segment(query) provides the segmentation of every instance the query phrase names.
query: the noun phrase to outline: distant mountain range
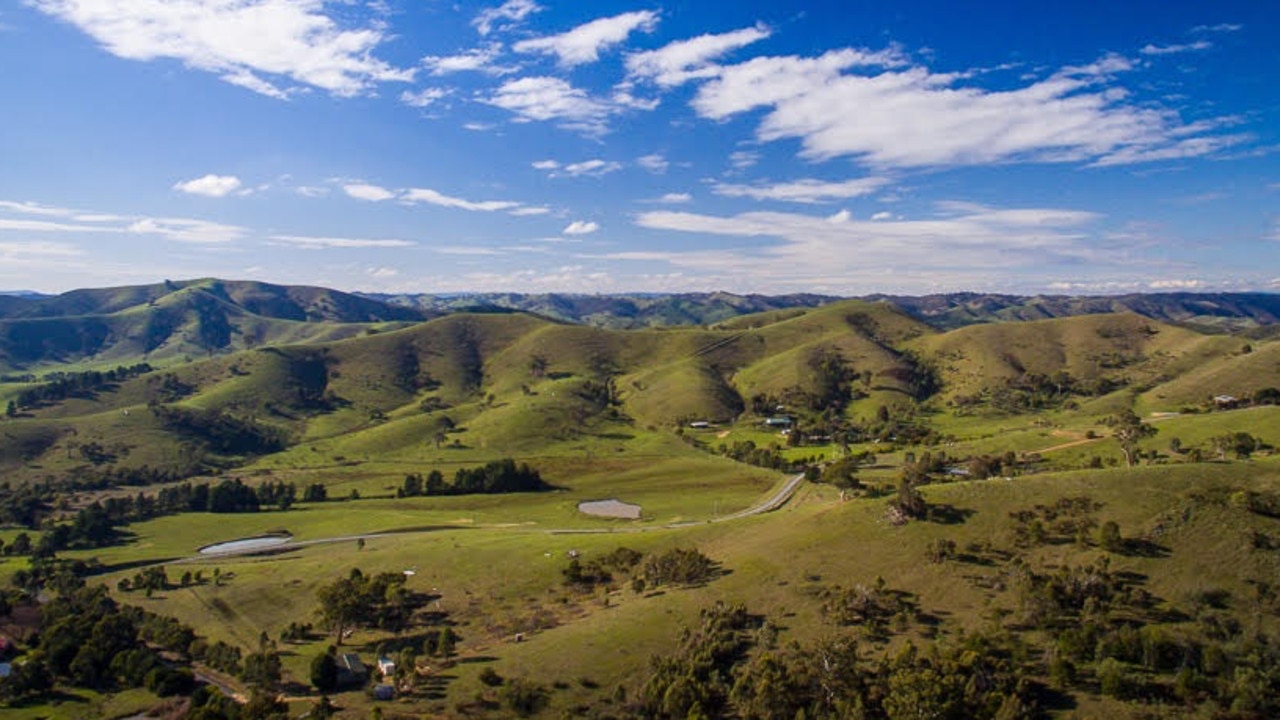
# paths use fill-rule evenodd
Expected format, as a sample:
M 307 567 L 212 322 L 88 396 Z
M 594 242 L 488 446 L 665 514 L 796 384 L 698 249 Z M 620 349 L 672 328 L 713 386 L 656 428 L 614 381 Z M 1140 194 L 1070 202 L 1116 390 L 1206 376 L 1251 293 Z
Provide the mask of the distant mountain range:
M 843 299 L 820 294 L 740 295 L 728 293 L 631 294 L 605 295 L 488 293 L 456 295 L 347 293 L 319 287 L 273 285 L 261 282 L 202 279 L 138 286 L 77 290 L 53 296 L 22 292 L 0 293 L 0 369 L 9 371 L 74 362 L 114 363 L 142 359 L 152 361 L 226 353 L 258 346 L 323 342 L 379 332 L 457 312 L 528 313 L 553 321 L 616 329 L 674 326 L 712 326 L 749 314 L 824 306 Z M 1280 330 L 1280 295 L 1264 293 L 1164 293 L 1109 296 L 1032 296 L 968 293 L 920 296 L 872 295 L 856 299 L 890 304 L 941 331 L 992 322 L 1034 320 L 1123 312 L 1206 331 L 1271 336 Z
M 1201 330 L 1237 331 L 1280 323 L 1280 295 L 1264 293 L 1187 293 L 1183 292 L 1105 296 L 1029 296 L 1000 294 L 956 293 L 919 296 L 871 295 L 852 299 L 887 302 L 942 330 L 990 322 L 1045 319 L 1127 311 L 1160 321 L 1197 326 Z M 620 329 L 670 325 L 711 325 L 741 315 L 788 308 L 821 306 L 845 298 L 811 293 L 775 296 L 714 293 L 591 295 L 554 294 L 483 293 L 460 295 L 405 295 L 361 294 L 368 298 L 394 305 L 438 312 L 498 308 L 529 312 L 564 321 Z

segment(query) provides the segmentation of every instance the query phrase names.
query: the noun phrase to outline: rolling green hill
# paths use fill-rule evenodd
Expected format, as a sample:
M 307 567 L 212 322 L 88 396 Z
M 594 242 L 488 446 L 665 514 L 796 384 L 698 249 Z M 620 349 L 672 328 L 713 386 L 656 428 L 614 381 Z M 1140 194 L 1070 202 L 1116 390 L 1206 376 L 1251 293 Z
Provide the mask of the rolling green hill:
M 1206 333 L 1128 312 L 981 324 L 943 332 L 892 303 L 848 300 L 733 317 L 716 324 L 613 330 L 517 312 L 457 312 L 415 323 L 322 294 L 210 282 L 61 299 L 63 309 L 96 315 L 6 318 L 0 327 L 65 322 L 63 335 L 30 325 L 30 337 L 80 362 L 59 373 L 0 381 L 0 405 L 15 404 L 0 422 L 0 509 L 16 526 L 0 529 L 7 549 L 29 532 L 37 546 L 67 529 L 58 554 L 118 602 L 190 625 L 206 644 L 165 656 L 211 673 L 210 644 L 239 647 L 244 662 L 224 682 L 247 693 L 247 656 L 276 643 L 291 716 L 312 708 L 311 661 L 337 639 L 321 621 L 319 591 L 359 569 L 404 580 L 381 599 L 406 603 L 408 616 L 363 616 L 341 646 L 366 660 L 412 647 L 424 668 L 394 703 L 377 703 L 357 688 L 332 692 L 341 717 L 513 717 L 687 717 L 689 693 L 721 693 L 719 717 L 764 717 L 780 701 L 837 718 L 814 691 L 815 659 L 842 643 L 856 643 L 841 701 L 884 718 L 916 705 L 944 717 L 1265 717 L 1280 681 L 1280 607 L 1271 580 L 1280 569 L 1280 475 L 1276 463 L 1280 342 Z M 4 709 L 18 717 L 105 717 L 131 714 L 161 703 L 157 688 L 84 687 L 70 670 L 57 678 L 59 692 Z M 413 476 L 451 476 L 507 457 L 537 468 L 545 490 L 504 494 L 408 493 Z M 231 492 L 234 477 L 244 493 L 291 485 L 300 496 L 250 512 L 215 512 L 192 501 L 159 513 L 160 493 Z M 0 578 L 59 594 L 69 581 L 47 559 L 0 555 Z M 197 548 L 225 540 L 285 532 L 298 542 L 277 555 L 199 558 Z M 687 582 L 659 581 L 660 559 L 696 550 L 711 558 L 704 575 Z M 134 510 L 105 543 L 89 543 L 95 501 Z M 636 520 L 587 517 L 578 504 L 614 498 L 639 508 Z M 1147 429 L 1124 457 L 1111 418 L 1131 409 Z M 647 559 L 634 567 L 602 564 L 623 546 Z M 726 666 L 720 683 L 696 675 L 698 658 Z M 746 608 L 730 638 L 717 635 L 737 602 Z M 923 509 L 910 518 L 892 510 L 915 492 Z M 444 627 L 457 636 L 452 654 L 434 648 Z M 669 687 L 658 681 L 675 667 L 695 674 Z M 173 327 L 147 350 L 147 325 Z M 162 566 L 168 579 L 147 591 L 141 584 Z M 147 642 L 157 648 L 172 639 L 148 626 Z M 1245 407 L 1214 403 L 1212 395 L 1234 395 Z M 763 420 L 790 418 L 785 432 Z M 520 693 L 540 699 L 526 711 Z
M 327 341 L 422 320 L 432 315 L 410 309 L 388 306 L 368 299 L 321 288 L 276 286 L 263 283 L 200 280 L 98 290 L 79 290 L 47 298 L 23 300 L 0 307 L 0 370 L 25 372 L 68 364 L 103 365 L 141 361 L 165 361 L 225 353 L 262 345 Z
M 301 342 L 235 351 L 187 363 L 176 362 L 183 345 L 172 338 L 146 356 L 171 362 L 160 370 L 26 409 L 13 422 L 16 449 L 3 453 L 5 469 L 30 478 L 84 465 L 79 447 L 93 443 L 122 450 L 102 465 L 117 467 L 230 468 L 263 455 L 261 447 L 240 453 L 196 434 L 172 414 L 157 413 L 157 406 L 178 408 L 282 437 L 289 451 L 264 463 L 315 465 L 376 457 L 411 462 L 440 456 L 459 444 L 465 457 L 491 458 L 505 448 L 531 452 L 548 443 L 569 447 L 584 436 L 667 431 L 696 420 L 749 426 L 781 408 L 808 426 L 868 431 L 877 413 L 904 418 L 953 406 L 993 417 L 1041 409 L 1067 410 L 1063 421 L 1085 426 L 1128 406 L 1147 413 L 1176 411 L 1222 393 L 1247 398 L 1262 388 L 1278 386 L 1275 343 L 1204 334 L 1129 314 L 1093 315 L 1031 322 L 978 325 L 941 333 L 887 303 L 843 301 L 812 309 L 788 309 L 737 318 L 715 326 L 618 331 L 563 323 L 520 313 L 460 313 L 394 330 L 369 325 L 279 320 L 250 315 L 199 285 L 162 296 L 152 309 L 123 310 L 112 319 L 214 303 L 245 328 L 263 325 L 278 339 Z M 25 385 L 0 385 L 0 402 L 19 396 Z

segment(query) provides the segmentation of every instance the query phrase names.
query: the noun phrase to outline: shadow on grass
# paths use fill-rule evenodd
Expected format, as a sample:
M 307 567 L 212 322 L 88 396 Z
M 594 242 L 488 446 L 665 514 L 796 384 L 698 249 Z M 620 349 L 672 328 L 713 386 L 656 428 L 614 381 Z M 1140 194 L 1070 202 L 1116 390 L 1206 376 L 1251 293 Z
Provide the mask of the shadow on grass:
M 1160 558 L 1170 557 L 1171 553 L 1170 548 L 1151 541 L 1143 539 L 1125 539 L 1119 553 L 1127 557 Z
M 166 558 L 156 558 L 116 563 L 105 564 L 94 566 L 88 569 L 86 576 L 93 576 L 147 567 L 155 565 L 162 565 L 175 562 L 181 559 L 180 557 L 170 557 Z
M 939 524 L 948 525 L 955 525 L 962 524 L 970 517 L 975 514 L 976 511 L 966 508 L 958 508 L 949 504 L 931 504 L 928 509 L 928 521 Z
M 1039 706 L 1045 710 L 1058 712 L 1074 710 L 1077 706 L 1076 700 L 1068 694 L 1037 682 L 1032 682 L 1032 691 Z

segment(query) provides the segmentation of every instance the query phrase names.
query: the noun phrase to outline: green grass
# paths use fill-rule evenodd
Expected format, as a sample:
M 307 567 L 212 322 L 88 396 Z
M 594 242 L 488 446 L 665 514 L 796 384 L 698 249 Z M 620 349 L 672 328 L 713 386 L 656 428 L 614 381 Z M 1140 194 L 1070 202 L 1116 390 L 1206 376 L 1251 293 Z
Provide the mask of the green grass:
M 262 559 L 242 558 L 203 563 L 207 575 L 214 564 L 230 577 L 224 586 L 172 590 L 147 600 L 131 594 L 124 599 L 197 625 L 211 637 L 249 646 L 263 629 L 273 635 L 290 622 L 309 618 L 316 588 L 357 566 L 366 572 L 416 570 L 409 587 L 442 594 L 441 607 L 460 623 L 462 657 L 488 656 L 500 674 L 543 682 L 569 681 L 571 688 L 555 693 L 557 709 L 594 696 L 576 681 L 587 677 L 608 692 L 619 683 L 636 690 L 637 672 L 652 654 L 669 650 L 680 627 L 695 622 L 698 610 L 715 601 L 743 602 L 785 627 L 782 641 L 808 641 L 835 630 L 823 616 L 815 590 L 826 585 L 870 584 L 882 576 L 891 587 L 914 593 L 925 612 L 943 612 L 946 635 L 985 626 L 993 607 L 1015 608 L 1013 595 L 986 591 L 966 578 L 995 571 L 955 562 L 934 565 L 924 561 L 926 544 L 940 538 L 1007 546 L 1010 541 L 1008 511 L 1085 493 L 1103 505 L 1097 519 L 1117 521 L 1127 538 L 1159 531 L 1154 541 L 1168 549 L 1169 557 L 1112 557 L 1113 568 L 1147 576 L 1146 589 L 1173 606 L 1184 606 L 1195 592 L 1222 588 L 1237 597 L 1248 597 L 1247 578 L 1268 577 L 1280 570 L 1276 558 L 1249 549 L 1249 530 L 1280 531 L 1280 523 L 1225 505 L 1192 505 L 1192 494 L 1221 486 L 1280 489 L 1280 477 L 1272 463 L 1164 466 L 1038 475 L 1008 481 L 964 482 L 925 488 L 930 503 L 944 503 L 969 513 L 961 525 L 918 522 L 895 528 L 884 521 L 884 500 L 839 501 L 829 487 L 809 487 L 781 511 L 738 522 L 638 533 L 553 535 L 535 525 L 449 530 L 372 539 L 361 549 L 352 541 Z M 566 553 L 574 549 L 589 559 L 623 545 L 646 551 L 693 545 L 722 562 L 728 574 L 701 588 L 667 590 L 641 597 L 625 589 L 610 594 L 607 608 L 601 594 L 577 595 L 559 584 Z M 298 535 L 360 529 L 376 516 L 395 524 L 391 508 L 374 502 L 344 506 L 345 523 L 317 509 L 306 523 L 289 522 Z M 1032 550 L 1031 560 L 1037 564 L 1082 563 L 1101 556 L 1097 549 L 1058 544 Z M 451 702 L 476 692 L 483 663 L 458 665 L 448 692 Z M 329 640 L 287 647 L 286 668 L 303 678 L 307 662 Z M 536 609 L 558 618 L 559 626 L 529 634 L 522 644 L 511 640 Z M 264 529 L 263 518 L 219 518 L 221 529 L 243 533 Z M 193 525 L 197 515 L 151 522 L 156 536 L 185 532 L 168 523 Z M 348 644 L 370 656 L 381 635 L 361 631 Z M 1200 508 L 1185 517 L 1182 507 Z

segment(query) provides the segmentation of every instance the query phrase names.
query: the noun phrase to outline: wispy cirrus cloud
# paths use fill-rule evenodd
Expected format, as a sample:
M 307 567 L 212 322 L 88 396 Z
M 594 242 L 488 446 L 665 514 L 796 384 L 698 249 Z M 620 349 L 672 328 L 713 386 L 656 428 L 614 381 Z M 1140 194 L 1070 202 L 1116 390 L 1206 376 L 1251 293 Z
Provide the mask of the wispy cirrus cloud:
M 394 200 L 406 205 L 424 204 L 476 212 L 492 212 L 505 211 L 512 215 L 519 216 L 539 215 L 549 213 L 549 209 L 539 206 L 528 205 L 519 201 L 499 200 L 475 201 L 445 194 L 433 189 L 425 188 L 412 188 L 393 190 L 375 185 L 361 183 L 344 185 L 343 190 L 350 197 L 368 202 L 382 202 Z
M 716 194 L 727 197 L 741 197 L 759 200 L 769 200 L 800 203 L 819 203 L 865 196 L 873 193 L 891 182 L 885 177 L 867 177 L 838 182 L 831 182 L 812 179 L 804 179 L 784 183 L 745 185 L 739 184 L 717 183 L 712 186 L 712 191 Z
M 719 69 L 710 62 L 735 50 L 769 37 L 771 32 L 765 25 L 756 26 L 720 34 L 705 34 L 694 38 L 673 42 L 659 49 L 634 53 L 627 56 L 626 65 L 630 78 L 651 81 L 660 86 L 669 87 L 683 84 L 693 79 L 714 77 Z
M 407 203 L 424 203 L 444 207 L 460 209 L 471 211 L 489 212 L 519 209 L 523 203 L 511 201 L 494 200 L 486 201 L 471 201 L 446 195 L 432 189 L 418 188 L 412 188 L 403 192 L 400 197 L 401 201 Z
M 1196 26 L 1191 29 L 1191 33 L 1204 33 L 1208 32 L 1217 33 L 1222 33 L 1237 32 L 1243 29 L 1244 25 L 1235 23 L 1220 23 L 1213 25 L 1200 25 Z
M 408 106 L 420 108 L 425 108 L 446 97 L 450 94 L 449 90 L 441 88 L 426 88 L 416 91 L 404 91 L 400 96 L 400 101 Z
M 494 64 L 503 49 L 500 43 L 492 43 L 484 47 L 474 48 L 458 54 L 446 56 L 426 56 L 421 59 L 422 64 L 434 77 L 463 72 L 479 72 L 492 75 L 500 75 L 514 72 L 517 67 Z
M 508 30 L 524 21 L 529 16 L 544 9 L 533 0 L 509 0 L 498 7 L 484 9 L 473 19 L 472 24 L 480 35 L 487 35 L 496 30 Z
M 145 216 L 90 212 L 29 202 L 0 201 L 0 210 L 46 218 L 60 218 L 60 221 L 44 219 L 37 220 L 0 216 L 0 231 L 82 234 L 94 234 L 98 233 L 148 235 L 183 243 L 208 244 L 222 244 L 234 242 L 245 237 L 248 231 L 244 227 L 200 219 Z
M 563 164 L 555 160 L 545 160 L 537 161 L 531 164 L 535 169 L 548 171 L 548 177 L 579 177 L 583 176 L 594 177 L 600 177 L 622 169 L 622 163 L 595 158 L 575 163 Z
M 486 99 L 487 103 L 514 113 L 520 122 L 541 121 L 555 121 L 565 128 L 592 134 L 601 134 L 606 131 L 608 118 L 618 112 L 618 108 L 609 102 L 593 98 L 585 91 L 560 78 L 540 76 L 522 78 L 504 83 Z
M 656 12 L 645 10 L 624 13 L 614 16 L 591 21 L 558 35 L 519 41 L 512 46 L 515 51 L 523 53 L 538 53 L 556 56 L 560 65 L 567 68 L 597 61 L 601 51 L 625 41 L 630 34 L 637 30 L 647 32 L 655 28 L 659 18 Z
M 1164 45 L 1147 44 L 1139 50 L 1142 55 L 1155 56 L 1175 54 L 1208 50 L 1213 47 L 1212 42 L 1202 40 L 1189 43 Z
M 1090 212 L 1049 208 L 1001 209 L 966 203 L 942 203 L 929 219 L 856 220 L 847 211 L 830 216 L 775 212 L 753 212 L 724 216 L 662 210 L 640 213 L 634 222 L 640 227 L 662 231 L 742 238 L 740 247 L 649 252 L 643 257 L 608 255 L 601 257 L 622 260 L 664 261 L 681 268 L 743 274 L 779 288 L 803 286 L 807 282 L 842 282 L 884 287 L 890 276 L 911 275 L 918 290 L 933 281 L 942 284 L 993 270 L 1003 273 L 1073 264 L 1077 259 L 1105 254 L 1090 244 L 1087 228 L 1101 217 Z
M 245 237 L 247 229 L 243 227 L 210 221 L 186 218 L 143 217 L 135 220 L 126 227 L 125 231 L 132 234 L 154 235 L 178 242 L 200 244 L 223 244 L 237 241 Z
M 648 171 L 655 174 L 661 174 L 666 172 L 671 163 L 661 154 L 651 154 L 640 157 L 636 159 L 636 164 Z
M 325 249 L 361 249 L 384 248 L 403 248 L 415 246 L 415 242 L 397 239 L 378 239 L 304 236 L 296 235 L 274 235 L 269 237 L 269 242 L 304 249 L 316 250 Z
M 270 97 L 286 98 L 303 88 L 316 88 L 340 96 L 360 95 L 385 82 L 411 81 L 415 70 L 397 68 L 375 57 L 373 53 L 387 38 L 386 31 L 377 22 L 362 26 L 343 26 L 327 9 L 323 0 L 45 0 L 25 0 L 31 7 L 75 26 L 98 41 L 107 52 L 122 58 L 140 61 L 172 58 L 191 68 L 217 74 L 224 81 Z

